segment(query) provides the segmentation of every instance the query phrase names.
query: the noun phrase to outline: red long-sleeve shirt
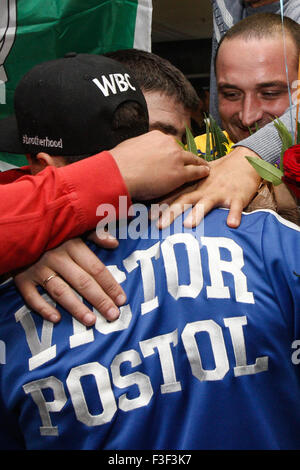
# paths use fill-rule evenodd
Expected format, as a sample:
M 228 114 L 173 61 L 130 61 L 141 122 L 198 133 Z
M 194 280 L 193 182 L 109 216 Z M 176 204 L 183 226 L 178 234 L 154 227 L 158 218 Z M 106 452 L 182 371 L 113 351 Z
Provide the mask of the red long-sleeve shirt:
M 109 203 L 115 207 L 116 215 L 119 216 L 119 196 L 127 196 L 130 205 L 130 198 L 127 188 L 115 161 L 109 152 L 101 152 L 100 154 L 61 168 L 48 167 L 37 175 L 31 176 L 28 167 L 0 173 L 0 274 L 31 264 L 39 258 L 42 253 L 58 245 L 64 241 L 82 234 L 88 230 L 95 228 L 101 217 L 96 216 L 96 209 L 102 203 Z

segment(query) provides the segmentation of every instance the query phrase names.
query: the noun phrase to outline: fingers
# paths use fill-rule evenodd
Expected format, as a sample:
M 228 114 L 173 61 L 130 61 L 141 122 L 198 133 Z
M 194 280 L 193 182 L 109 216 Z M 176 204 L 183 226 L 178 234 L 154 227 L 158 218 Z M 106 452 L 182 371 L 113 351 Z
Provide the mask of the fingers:
M 125 303 L 126 299 L 125 293 L 110 272 L 92 251 L 79 239 L 73 239 L 56 249 L 45 253 L 39 262 L 15 277 L 15 281 L 27 305 L 33 310 L 49 321 L 56 322 L 61 318 L 57 309 L 42 298 L 37 289 L 37 285 L 43 286 L 53 300 L 57 302 L 79 321 L 88 326 L 95 324 L 96 316 L 83 302 L 78 295 L 80 295 L 107 319 L 111 321 L 119 317 L 119 307 Z
M 72 285 L 75 291 L 81 295 L 98 311 L 108 320 L 113 320 L 119 317 L 119 311 L 118 307 L 124 304 L 127 299 L 123 290 L 106 267 L 88 247 L 83 244 L 79 251 L 74 244 L 68 250 L 70 258 L 65 260 L 63 269 L 61 273 L 66 282 Z M 70 313 L 74 312 L 73 308 Z M 85 319 L 82 320 L 85 324 Z
M 41 296 L 37 289 L 37 284 L 43 285 L 45 279 L 52 278 L 43 286 L 53 300 L 58 303 L 75 318 L 87 326 L 93 325 L 96 320 L 96 316 L 81 300 L 78 296 L 77 292 L 99 311 L 105 318 L 111 321 L 119 317 L 119 310 L 114 302 L 105 291 L 97 283 L 89 274 L 82 269 L 71 259 L 64 258 L 64 266 L 61 272 L 64 276 L 64 280 L 59 276 L 52 276 L 53 272 L 46 267 L 40 267 L 34 282 L 23 273 L 16 276 L 15 281 L 27 305 L 33 310 L 49 321 L 55 322 L 59 321 L 61 316 L 58 311 Z M 116 297 L 115 301 L 120 305 L 124 303 L 126 299 L 125 295 L 108 270 L 104 275 L 105 282 L 108 283 L 110 288 L 116 284 Z M 68 285 L 70 279 L 74 290 Z
M 51 277 L 51 280 L 45 284 L 44 288 L 52 299 L 59 304 L 75 318 L 87 326 L 90 326 L 94 324 L 96 320 L 94 313 L 79 299 L 77 294 L 72 289 L 60 276 Z M 26 278 L 22 278 L 22 274 L 15 276 L 15 282 L 23 297 L 27 305 L 33 310 L 41 315 L 45 319 L 55 323 L 60 320 L 61 316 L 56 308 L 55 308 L 43 298 L 38 291 L 35 283 L 30 279 Z M 52 274 L 46 267 L 44 270 L 40 270 L 40 276 L 46 276 L 45 280 Z M 40 280 L 38 284 L 42 285 L 44 281 Z
M 160 217 L 157 223 L 157 227 L 163 229 L 168 227 L 178 216 L 186 211 L 199 202 L 199 207 L 195 210 L 195 214 L 199 212 L 199 210 L 202 215 L 201 196 L 201 183 L 196 185 L 191 186 L 191 191 L 188 190 L 188 188 L 184 188 L 180 196 L 177 197 L 176 200 L 171 203 L 170 206 L 166 206 L 162 212 Z M 190 214 L 185 220 L 184 225 L 188 227 L 191 225 L 186 224 L 186 219 L 188 219 L 192 216 Z M 197 219 L 200 220 L 200 216 L 198 214 Z
M 37 312 L 45 319 L 54 323 L 58 322 L 60 320 L 61 316 L 58 310 L 54 306 L 49 303 L 42 297 L 38 291 L 35 283 L 30 279 L 28 279 L 24 273 L 22 273 L 15 276 L 14 280 L 16 285 L 23 297 L 25 302 L 33 311 Z
M 201 193 L 198 191 L 196 197 L 196 192 L 181 196 L 169 206 L 165 207 L 165 210 L 163 210 L 157 223 L 157 227 L 162 229 L 166 228 L 178 217 L 193 205 L 194 206 L 185 219 L 183 223 L 184 227 L 191 228 L 198 226 L 206 215 L 214 208 L 219 207 L 229 207 L 229 213 L 227 219 L 227 225 L 232 228 L 236 228 L 240 226 L 243 208 L 243 203 L 241 199 L 237 198 L 223 203 L 215 198 L 208 198 L 204 196 L 201 197 Z M 195 204 L 195 198 L 198 198 L 198 202 Z
M 183 170 L 184 181 L 186 182 L 195 181 L 195 180 L 204 178 L 208 176 L 210 172 L 210 167 L 207 165 L 202 165 L 202 164 L 198 166 L 194 165 L 186 165 Z
M 157 223 L 157 227 L 161 229 L 167 228 L 177 217 L 190 207 L 191 206 L 182 202 L 182 203 L 179 201 L 173 204 L 172 204 L 163 211 Z
M 242 148 L 242 150 L 235 150 L 231 152 L 230 157 L 226 156 L 215 161 L 206 164 L 210 166 L 209 174 L 207 173 L 206 165 L 197 166 L 193 160 L 194 157 L 187 151 L 184 157 L 185 165 L 181 173 L 186 180 L 191 182 L 198 179 L 197 189 L 187 195 L 181 195 L 177 198 L 173 199 L 171 205 L 163 211 L 157 225 L 160 228 L 165 228 L 186 209 L 187 205 L 195 206 L 184 221 L 184 226 L 191 228 L 197 226 L 201 221 L 203 217 L 215 207 L 225 207 L 230 209 L 227 220 L 227 225 L 232 228 L 236 228 L 240 225 L 242 212 L 243 208 L 246 207 L 257 190 L 260 180 L 245 164 L 244 153 L 248 151 Z M 204 179 L 203 176 L 209 176 Z
M 193 208 L 189 214 L 184 221 L 184 225 L 186 228 L 190 228 L 198 226 L 200 224 L 204 217 L 204 205 L 202 202 L 198 202 Z M 211 210 L 207 208 L 207 213 Z
M 184 185 L 172 192 L 168 195 L 166 197 L 160 198 L 160 200 L 155 203 L 151 204 L 149 212 L 149 219 L 153 221 L 158 219 L 163 212 L 168 209 L 169 206 L 174 202 L 178 200 L 180 196 L 184 194 L 189 193 L 197 189 L 197 183 L 192 182 Z
M 189 182 L 194 181 L 197 179 L 201 179 L 208 176 L 210 172 L 210 166 L 208 162 L 190 152 L 185 151 L 184 150 L 180 156 L 184 163 L 183 174 L 185 178 L 185 182 Z
M 200 157 L 196 155 L 191 152 L 186 151 L 182 151 L 180 157 L 183 161 L 185 166 L 186 165 L 195 165 L 200 166 L 209 167 L 209 163 L 207 161 Z
M 232 228 L 236 228 L 240 226 L 243 208 L 244 205 L 240 199 L 234 199 L 236 200 L 232 200 L 230 207 L 229 213 L 227 219 L 227 225 Z
M 114 249 L 118 247 L 119 243 L 117 239 L 107 231 L 103 229 L 103 230 L 98 229 L 96 233 L 96 231 L 91 232 L 88 237 L 88 239 L 92 241 L 97 245 L 106 249 Z
M 168 227 L 175 219 L 188 210 L 191 209 L 191 211 L 189 213 L 184 220 L 183 225 L 188 228 L 194 227 L 200 224 L 200 223 L 204 217 L 204 206 L 202 202 L 197 203 L 192 209 L 191 208 L 192 204 L 184 202 L 180 203 L 176 202 L 178 203 L 173 204 L 162 213 L 160 218 L 157 223 L 157 227 L 163 229 Z M 209 210 L 206 211 L 209 212 Z
M 94 324 L 96 320 L 94 313 L 82 302 L 74 290 L 61 278 L 61 277 L 57 276 L 46 284 L 45 288 L 53 300 L 58 303 L 75 318 L 87 326 L 90 326 Z

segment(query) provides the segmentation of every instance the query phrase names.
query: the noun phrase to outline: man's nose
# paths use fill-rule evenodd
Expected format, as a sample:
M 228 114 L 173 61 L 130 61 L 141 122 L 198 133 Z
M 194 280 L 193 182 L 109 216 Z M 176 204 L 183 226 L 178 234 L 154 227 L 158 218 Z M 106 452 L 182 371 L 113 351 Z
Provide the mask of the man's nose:
M 252 127 L 262 118 L 263 114 L 263 110 L 261 105 L 260 100 L 251 95 L 245 95 L 242 105 L 242 108 L 239 113 L 239 118 L 241 122 L 244 127 Z

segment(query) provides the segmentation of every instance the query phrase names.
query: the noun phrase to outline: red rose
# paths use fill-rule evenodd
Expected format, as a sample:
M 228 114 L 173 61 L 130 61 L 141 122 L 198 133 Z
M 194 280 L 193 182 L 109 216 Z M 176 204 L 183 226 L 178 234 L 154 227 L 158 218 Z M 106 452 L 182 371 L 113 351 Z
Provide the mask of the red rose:
M 296 196 L 296 197 L 300 199 L 300 144 L 291 147 L 285 151 L 283 159 L 283 168 L 284 172 L 283 181 Z

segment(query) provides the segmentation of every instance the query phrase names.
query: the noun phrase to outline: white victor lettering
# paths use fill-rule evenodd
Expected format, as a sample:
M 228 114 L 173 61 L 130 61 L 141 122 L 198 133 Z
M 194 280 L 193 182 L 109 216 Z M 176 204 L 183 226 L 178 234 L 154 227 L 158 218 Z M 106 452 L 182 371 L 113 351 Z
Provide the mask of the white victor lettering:
M 27 383 L 23 387 L 25 393 L 30 394 L 37 407 L 41 420 L 40 434 L 45 435 L 59 435 L 59 425 L 52 424 L 51 413 L 64 413 L 69 406 L 73 406 L 77 420 L 89 426 L 100 426 L 111 421 L 119 409 L 125 412 L 147 406 L 156 392 L 165 396 L 172 393 L 181 393 L 185 378 L 182 374 L 182 364 L 188 364 L 190 372 L 199 382 L 199 387 L 204 381 L 222 381 L 232 367 L 234 378 L 268 371 L 268 356 L 257 356 L 252 344 L 251 351 L 246 333 L 254 326 L 249 326 L 246 314 L 222 318 L 213 311 L 210 318 L 191 322 L 187 313 L 173 330 L 151 337 L 135 338 L 135 346 L 128 350 L 116 349 L 117 353 L 110 364 L 101 365 L 101 359 L 76 366 L 66 372 L 65 383 L 53 376 Z M 87 348 L 102 335 L 120 334 L 132 326 L 134 332 L 138 315 L 146 315 L 145 320 L 149 322 L 149 316 L 160 306 L 160 293 L 171 295 L 173 304 L 183 298 L 194 299 L 201 295 L 209 298 L 230 299 L 233 293 L 236 302 L 254 304 L 254 294 L 247 289 L 247 277 L 243 271 L 244 265 L 243 251 L 233 240 L 219 237 L 201 237 L 203 245 L 200 249 L 198 240 L 189 233 L 169 235 L 165 240 L 157 242 L 143 250 L 136 250 L 123 260 L 124 269 L 113 264 L 108 268 L 118 282 L 122 283 L 130 278 L 137 284 L 141 284 L 142 292 L 139 309 L 136 305 L 132 312 L 130 304 L 120 307 L 120 316 L 115 322 L 108 322 L 99 312 L 95 311 L 97 319 L 94 328 L 88 328 L 72 318 L 70 336 L 63 338 L 71 351 L 78 347 Z M 16 320 L 23 328 L 31 355 L 28 366 L 30 371 L 43 366 L 56 357 L 56 345 L 52 344 L 53 324 L 44 320 L 39 320 L 39 329 L 29 309 L 24 306 L 15 313 Z M 88 383 L 96 399 L 92 412 L 88 406 L 89 393 L 81 378 L 90 376 Z M 53 401 L 47 401 L 43 392 L 47 387 L 53 391 Z M 180 265 L 184 258 L 185 276 L 180 277 Z M 203 259 L 207 260 L 207 269 L 202 270 Z M 151 380 L 152 371 L 156 378 L 154 387 Z M 165 311 L 163 315 L 174 315 L 173 311 Z M 45 299 L 54 305 L 50 298 L 44 294 Z M 161 370 L 161 382 L 156 381 Z M 230 349 L 234 353 L 234 357 L 227 353 Z M 247 345 L 252 354 L 247 354 Z M 124 393 L 119 394 L 119 389 L 124 389 Z M 131 395 L 131 387 L 136 391 Z M 65 394 L 65 386 L 69 393 Z
M 228 272 L 233 276 L 236 301 L 246 303 L 254 303 L 253 293 L 247 291 L 247 279 L 245 275 L 242 271 L 244 264 L 243 250 L 234 240 L 223 237 L 201 237 L 201 241 L 207 248 L 208 253 L 209 269 L 211 280 L 211 285 L 207 286 L 207 298 L 230 298 L 230 292 L 228 287 L 224 285 L 224 281 L 222 272 Z M 226 249 L 230 255 L 231 259 L 230 261 L 222 259 L 220 251 L 221 248 Z
M 29 359 L 29 370 L 32 370 L 40 366 L 56 357 L 56 345 L 52 345 L 53 323 L 45 320 L 43 322 L 41 336 L 41 341 L 39 338 L 36 326 L 32 316 L 28 308 L 25 305 L 15 313 L 15 318 L 17 322 L 20 322 L 25 332 L 27 342 L 32 355 Z M 51 305 L 55 305 L 52 299 L 45 294 L 42 297 Z
M 169 236 L 161 245 L 161 249 L 163 256 L 165 266 L 168 289 L 169 293 L 176 299 L 183 297 L 187 297 L 196 298 L 201 292 L 203 284 L 202 267 L 201 263 L 199 243 L 191 234 L 177 234 Z M 183 245 L 187 256 L 185 265 L 188 267 L 188 271 L 190 275 L 190 285 L 183 284 L 179 285 L 178 272 L 179 267 L 176 257 L 174 247 L 177 245 Z
M 129 273 L 138 267 L 137 261 L 140 261 L 141 275 L 143 284 L 144 294 L 144 301 L 141 305 L 141 311 L 142 315 L 147 313 L 158 307 L 158 298 L 155 293 L 155 277 L 153 265 L 152 258 L 158 259 L 160 254 L 159 249 L 159 242 L 146 250 L 137 250 L 134 252 L 127 258 L 123 262 L 124 266 Z

